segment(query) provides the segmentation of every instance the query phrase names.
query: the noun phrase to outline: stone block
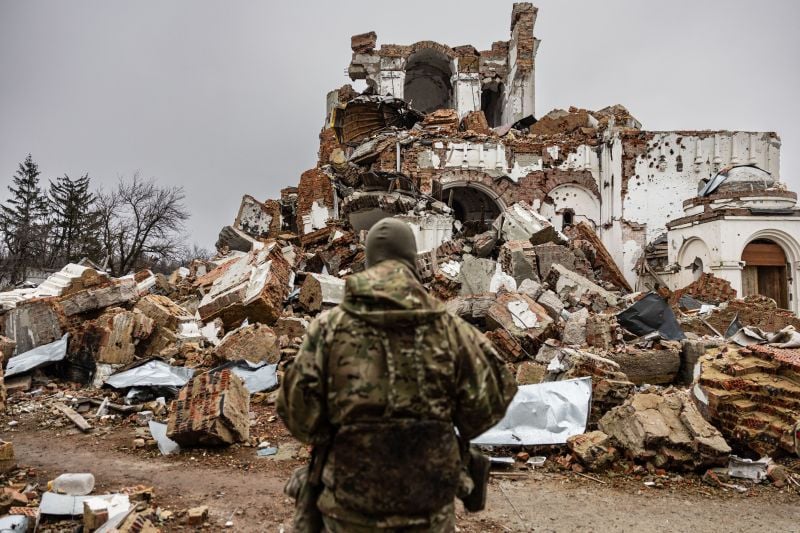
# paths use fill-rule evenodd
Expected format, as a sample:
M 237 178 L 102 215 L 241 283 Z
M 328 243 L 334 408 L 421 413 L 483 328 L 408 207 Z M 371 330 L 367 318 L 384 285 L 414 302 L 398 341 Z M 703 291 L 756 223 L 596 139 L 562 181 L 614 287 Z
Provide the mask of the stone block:
M 461 128 L 466 131 L 472 131 L 476 133 L 488 135 L 491 131 L 488 122 L 484 113 L 482 110 L 478 110 L 467 113 L 462 120 L 461 124 Z
M 615 344 L 618 337 L 619 328 L 615 315 L 607 314 L 593 314 L 587 317 L 585 333 L 586 341 L 589 346 L 595 347 L 605 351 L 611 350 Z
M 526 280 L 539 281 L 536 257 L 533 247 L 528 241 L 508 241 L 503 244 L 500 249 L 498 260 L 504 271 L 513 277 L 517 283 L 518 287 Z
M 694 381 L 694 374 L 695 368 L 699 360 L 706 352 L 706 343 L 701 340 L 684 339 L 681 343 L 680 364 L 677 379 L 678 384 L 689 385 Z
M 0 440 L 0 461 L 9 461 L 14 459 L 14 453 L 13 444 L 10 442 Z
M 592 431 L 587 433 L 573 436 L 567 439 L 567 446 L 575 457 L 579 460 L 581 464 L 591 471 L 596 471 L 612 464 L 617 458 L 617 450 L 613 446 L 610 437 L 601 431 Z
M 542 284 L 537 281 L 533 279 L 525 279 L 522 283 L 518 285 L 517 292 L 526 295 L 535 300 L 540 296 L 544 289 Z
M 637 385 L 649 384 L 654 385 L 666 385 L 674 382 L 680 366 L 680 350 L 676 347 L 664 347 L 660 349 L 643 349 L 632 347 L 627 347 L 624 351 L 609 352 L 607 357 L 620 365 L 620 370 L 625 373 L 630 381 Z
M 577 305 L 584 297 L 595 306 L 601 310 L 607 307 L 617 307 L 618 299 L 616 295 L 601 287 L 585 277 L 570 270 L 559 264 L 554 264 L 551 268 L 547 280 L 551 287 L 562 301 Z
M 224 268 L 223 272 L 210 277 L 213 281 L 208 291 L 203 297 L 198 307 L 199 316 L 205 323 L 220 317 L 226 327 L 236 327 L 247 317 L 251 322 L 274 323 L 281 314 L 284 300 L 288 294 L 290 282 L 295 274 L 276 242 L 271 242 L 261 248 L 221 266 L 217 270 Z
M 680 468 L 690 470 L 727 464 L 731 450 L 719 431 L 703 419 L 686 390 L 660 393 L 636 393 L 623 404 L 605 414 L 599 422 L 600 429 L 613 438 L 628 457 L 634 460 L 651 462 L 656 467 Z
M 59 301 L 64 313 L 68 317 L 87 312 L 127 303 L 134 300 L 138 297 L 137 283 L 132 277 L 117 279 L 111 284 L 105 287 L 84 289 L 61 297 Z
M 499 223 L 497 228 L 502 238 L 506 241 L 524 240 L 536 245 L 555 241 L 562 242 L 566 240 L 550 222 L 527 203 L 523 201 L 514 204 L 506 209 L 498 219 Z
M 228 445 L 249 440 L 249 412 L 250 396 L 241 379 L 227 368 L 218 372 L 201 374 L 181 389 L 176 399 L 172 402 L 168 421 L 167 436 L 183 447 Z
M 546 309 L 551 318 L 556 321 L 559 321 L 564 307 L 563 303 L 554 292 L 550 290 L 545 290 L 536 300 L 542 307 Z
M 245 360 L 255 363 L 267 362 L 274 365 L 280 361 L 280 348 L 277 335 L 270 327 L 262 324 L 250 324 L 238 328 L 225 336 L 215 350 L 217 356 L 228 361 Z
M 470 255 L 464 255 L 459 274 L 459 280 L 461 283 L 461 296 L 476 294 L 489 293 L 492 279 L 496 271 L 496 262 L 490 259 L 477 258 Z
M 77 354 L 88 354 L 93 355 L 96 362 L 105 364 L 124 365 L 132 362 L 138 342 L 149 337 L 153 331 L 154 321 L 137 309 L 127 311 L 121 308 L 112 308 L 107 310 L 95 320 L 84 322 L 79 330 L 72 338 L 70 344 L 70 353 Z
M 307 311 L 312 313 L 321 311 L 324 308 L 332 307 L 341 303 L 344 297 L 345 287 L 345 283 L 344 279 L 325 274 L 307 274 L 300 291 L 299 297 L 299 301 L 302 307 Z
M 516 380 L 519 385 L 533 384 L 537 384 L 541 382 L 546 374 L 546 366 L 534 361 L 523 361 L 517 366 Z
M 486 317 L 486 325 L 488 330 L 502 329 L 517 340 L 525 353 L 531 355 L 535 354 L 542 342 L 555 335 L 554 321 L 550 317 L 545 309 L 528 296 L 516 293 L 500 292 L 493 303 L 489 308 Z
M 542 280 L 546 280 L 554 264 L 559 264 L 570 270 L 575 270 L 576 262 L 575 252 L 566 246 L 554 243 L 546 243 L 540 245 L 534 246 L 534 253 L 536 258 L 539 277 Z
M 373 31 L 368 32 L 351 36 L 351 48 L 354 53 L 361 54 L 372 52 L 375 48 L 377 43 L 377 34 Z
M 4 333 L 16 344 L 16 351 L 20 354 L 42 345 L 51 343 L 61 338 L 64 333 L 64 315 L 56 297 L 50 297 L 20 302 L 17 306 L 6 313 Z
M 586 344 L 587 340 L 587 323 L 589 316 L 589 312 L 587 308 L 582 308 L 570 314 L 562 331 L 561 339 L 564 344 L 579 346 Z
M 286 335 L 290 338 L 303 337 L 308 329 L 309 323 L 307 320 L 301 317 L 280 317 L 273 328 L 274 333 L 279 337 Z

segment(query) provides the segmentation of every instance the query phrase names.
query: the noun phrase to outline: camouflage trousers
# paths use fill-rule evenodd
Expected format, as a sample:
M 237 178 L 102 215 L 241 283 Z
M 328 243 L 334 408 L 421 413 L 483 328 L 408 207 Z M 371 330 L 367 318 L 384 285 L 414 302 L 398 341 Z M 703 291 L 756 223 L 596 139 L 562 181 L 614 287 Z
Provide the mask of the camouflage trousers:
M 424 532 L 435 533 L 453 533 L 455 530 L 455 511 L 453 505 L 449 505 L 432 516 L 430 525 L 426 526 L 414 526 L 383 528 L 358 524 L 334 518 L 327 515 L 322 515 L 326 533 L 420 533 Z

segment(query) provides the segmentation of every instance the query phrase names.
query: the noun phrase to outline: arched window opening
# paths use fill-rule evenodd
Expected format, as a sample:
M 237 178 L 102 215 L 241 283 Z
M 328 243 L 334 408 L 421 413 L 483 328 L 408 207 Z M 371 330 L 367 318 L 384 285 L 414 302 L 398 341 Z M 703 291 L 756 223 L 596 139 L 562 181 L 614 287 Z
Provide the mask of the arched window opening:
M 493 82 L 482 85 L 481 96 L 481 108 L 485 116 L 490 127 L 496 127 L 502 125 L 502 121 L 504 94 L 504 85 L 500 82 Z
M 446 55 L 436 50 L 425 48 L 410 55 L 407 61 L 405 72 L 404 93 L 404 100 L 420 112 L 429 113 L 438 109 L 452 108 L 452 85 L 450 79 L 452 74 L 451 63 Z

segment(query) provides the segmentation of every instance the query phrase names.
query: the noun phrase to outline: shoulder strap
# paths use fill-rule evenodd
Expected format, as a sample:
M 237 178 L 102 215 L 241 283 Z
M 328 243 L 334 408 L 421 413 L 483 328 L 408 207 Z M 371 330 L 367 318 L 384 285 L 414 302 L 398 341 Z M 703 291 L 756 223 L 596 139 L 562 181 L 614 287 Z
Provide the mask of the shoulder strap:
M 327 348 L 333 341 L 337 329 L 343 317 L 344 313 L 340 311 L 331 311 L 328 317 L 329 320 L 321 321 L 321 325 L 323 330 L 322 341 L 318 344 L 316 349 L 320 351 L 322 376 L 323 406 L 324 414 L 327 418 L 328 392 L 328 382 L 329 378 L 328 371 L 329 352 Z M 327 443 L 320 445 L 314 447 L 309 468 L 309 483 L 313 486 L 317 486 L 321 485 L 322 470 L 326 462 L 334 436 L 336 430 L 333 430 Z

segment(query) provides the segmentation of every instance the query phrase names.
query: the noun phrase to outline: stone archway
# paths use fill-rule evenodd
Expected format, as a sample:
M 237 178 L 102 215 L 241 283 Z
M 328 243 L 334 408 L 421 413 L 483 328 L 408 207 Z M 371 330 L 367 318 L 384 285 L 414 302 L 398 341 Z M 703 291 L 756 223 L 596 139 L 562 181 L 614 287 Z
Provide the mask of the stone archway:
M 447 108 L 452 108 L 453 92 L 451 77 L 454 73 L 451 60 L 445 53 L 434 48 L 420 48 L 408 56 L 406 62 L 403 94 L 405 101 L 422 113 L 429 113 L 438 109 Z

